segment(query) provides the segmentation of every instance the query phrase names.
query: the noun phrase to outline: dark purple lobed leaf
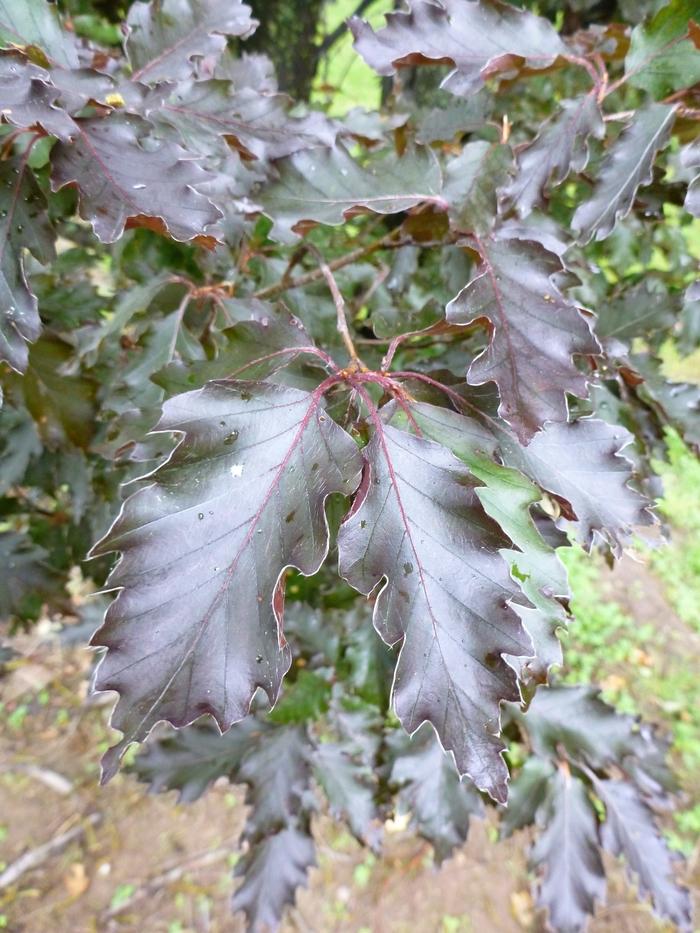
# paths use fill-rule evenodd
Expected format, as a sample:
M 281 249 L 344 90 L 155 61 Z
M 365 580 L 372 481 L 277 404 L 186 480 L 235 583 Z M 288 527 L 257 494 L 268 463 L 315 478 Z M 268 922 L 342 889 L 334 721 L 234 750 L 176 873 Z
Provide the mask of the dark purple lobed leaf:
M 589 549 L 594 542 L 596 533 L 609 542 L 617 555 L 637 527 L 653 524 L 654 518 L 648 510 L 652 503 L 629 486 L 632 475 L 631 462 L 620 452 L 633 438 L 626 429 L 593 418 L 583 418 L 571 423 L 547 424 L 525 448 L 502 438 L 502 447 L 506 462 L 522 470 L 542 488 L 568 503 L 572 507 L 576 534 L 580 543 Z
M 631 210 L 638 187 L 651 181 L 654 162 L 657 154 L 667 143 L 675 117 L 675 107 L 661 104 L 650 104 L 646 107 L 637 111 L 632 121 L 613 144 L 602 166 L 592 196 L 577 207 L 572 220 L 572 228 L 581 243 L 586 243 L 593 238 L 601 241 L 612 232 L 618 221 L 625 217 Z
M 350 27 L 355 37 L 355 47 L 371 67 L 381 75 L 392 75 L 398 67 L 427 63 L 451 63 L 455 69 L 442 83 L 442 87 L 461 97 L 477 92 L 487 77 L 512 68 L 517 59 L 523 59 L 529 68 L 542 69 L 551 66 L 559 55 L 567 55 L 567 49 L 550 23 L 544 19 L 497 0 L 477 0 L 471 3 L 460 0 L 442 0 L 438 3 L 427 0 L 411 0 L 409 12 L 387 13 L 387 25 L 375 33 L 367 23 L 356 18 L 350 19 Z
M 105 243 L 115 242 L 122 235 L 127 221 L 153 226 L 177 240 L 186 241 L 205 235 L 206 229 L 220 217 L 220 212 L 205 196 L 195 191 L 193 186 L 209 181 L 211 176 L 192 161 L 185 161 L 186 151 L 175 144 L 161 142 L 156 145 L 148 136 L 151 126 L 139 117 L 117 114 L 107 118 L 90 118 L 77 121 L 79 136 L 70 144 L 60 143 L 54 148 L 52 158 L 52 183 L 54 191 L 68 184 L 80 188 L 80 215 L 90 221 L 97 236 Z
M 507 837 L 517 830 L 530 825 L 534 822 L 537 813 L 547 796 L 549 784 L 555 772 L 551 762 L 531 754 L 526 760 L 516 777 L 512 780 L 509 788 L 508 805 L 501 819 L 501 833 Z
M 554 764 L 560 759 L 562 752 L 571 759 L 587 764 L 590 769 L 601 770 L 614 766 L 634 775 L 634 780 L 648 793 L 653 785 L 659 797 L 663 796 L 663 791 L 673 783 L 664 760 L 667 748 L 652 730 L 638 723 L 633 717 L 619 713 L 600 699 L 599 691 L 590 685 L 559 686 L 539 688 L 526 714 L 514 709 L 510 711 L 526 734 L 533 754 Z
M 397 731 L 391 738 L 391 752 L 392 760 L 390 780 L 399 787 L 397 798 L 399 808 L 411 812 L 413 826 L 417 832 L 432 844 L 438 863 L 448 858 L 467 839 L 471 818 L 483 816 L 484 809 L 482 799 L 471 784 L 461 781 L 452 757 L 443 750 L 433 730 L 424 725 L 410 738 Z
M 36 299 L 25 277 L 23 249 L 28 249 L 37 260 L 46 264 L 54 258 L 54 234 L 49 220 L 46 202 L 27 164 L 28 155 L 21 158 L 13 158 L 2 162 L 0 166 L 0 361 L 5 361 L 19 373 L 26 369 L 28 358 L 27 341 L 36 341 L 41 331 L 41 324 Z
M 152 737 L 137 757 L 131 769 L 136 772 L 140 780 L 148 783 L 151 793 L 178 790 L 178 802 L 189 803 L 201 797 L 212 783 L 222 776 L 231 777 L 237 770 L 243 756 L 257 740 L 260 730 L 260 724 L 251 716 L 238 723 L 223 735 L 212 724 L 195 724 L 179 730 L 172 730 L 163 736 Z
M 637 876 L 641 896 L 650 894 L 655 911 L 661 916 L 673 922 L 680 930 L 691 931 L 691 909 L 689 891 L 679 886 L 674 877 L 672 856 L 655 822 L 651 811 L 634 785 L 625 780 L 604 780 L 594 779 L 594 790 L 605 806 L 605 819 L 601 828 L 602 846 L 614 855 L 623 855 L 631 872 Z
M 535 675 L 538 680 L 544 680 L 551 665 L 561 663 L 561 647 L 556 633 L 567 621 L 566 613 L 559 599 L 569 595 L 566 571 L 552 548 L 543 539 L 533 521 L 529 508 L 541 499 L 541 492 L 526 476 L 495 461 L 498 450 L 497 438 L 475 420 L 452 411 L 425 403 L 412 403 L 409 410 L 412 423 L 421 434 L 447 447 L 468 466 L 473 475 L 485 485 L 476 490 L 485 510 L 516 546 L 512 549 L 503 549 L 500 553 L 512 568 L 512 577 L 532 605 L 512 605 L 533 640 L 534 657 L 516 664 L 523 680 Z M 398 407 L 392 422 L 409 430 L 408 414 Z
M 251 933 L 267 933 L 277 929 L 285 906 L 293 902 L 297 888 L 305 884 L 309 868 L 315 863 L 315 849 L 310 830 L 310 816 L 316 804 L 311 788 L 311 773 L 310 762 L 312 747 L 305 729 L 294 727 L 265 727 L 257 742 L 251 744 L 235 777 L 249 785 L 245 801 L 252 807 L 242 836 L 249 846 L 248 852 L 236 866 L 236 876 L 243 876 L 243 882 L 235 892 L 232 903 L 233 909 L 245 911 Z
M 65 141 L 69 140 L 77 134 L 78 128 L 69 115 L 57 104 L 61 96 L 61 91 L 52 85 L 51 78 L 47 71 L 28 62 L 19 56 L 3 54 L 0 58 L 0 99 L 2 103 L 1 119 L 15 127 L 41 129 Z
M 514 179 L 501 190 L 504 205 L 515 208 L 520 217 L 527 217 L 534 208 L 543 206 L 543 195 L 549 187 L 561 184 L 571 171 L 580 172 L 585 168 L 589 157 L 588 137 L 592 136 L 599 139 L 603 139 L 605 128 L 599 106 L 593 93 L 574 100 L 562 101 L 560 112 L 544 124 L 534 141 L 524 148 L 518 155 L 518 171 Z
M 410 734 L 426 721 L 432 722 L 444 747 L 454 753 L 458 769 L 500 802 L 506 798 L 507 771 L 501 755 L 499 702 L 519 698 L 515 674 L 501 655 L 530 655 L 531 643 L 509 602 L 521 600 L 499 550 L 510 543 L 484 512 L 475 490 L 476 482 L 464 465 L 442 446 L 377 422 L 374 435 L 364 452 L 368 463 L 358 500 L 339 531 L 340 572 L 358 591 L 369 594 L 384 580 L 375 604 L 374 625 L 388 644 L 402 643 L 393 686 L 393 701 L 398 717 Z
M 235 146 L 246 158 L 267 159 L 278 159 L 306 149 L 334 146 L 339 126 L 319 112 L 311 112 L 302 118 L 288 115 L 290 100 L 283 94 L 263 94 L 251 87 L 237 89 L 231 82 L 222 80 L 196 81 L 191 80 L 182 83 L 160 104 L 148 114 L 151 119 L 159 121 L 164 120 L 177 129 L 189 151 L 208 155 L 217 141 L 224 138 Z
M 193 75 L 200 59 L 216 59 L 226 50 L 226 36 L 247 37 L 256 29 L 257 21 L 251 18 L 251 8 L 240 0 L 152 0 L 148 3 L 136 2 L 131 5 L 126 23 L 127 28 L 126 51 L 133 68 L 133 79 L 147 83 L 187 79 Z
M 564 270 L 560 259 L 535 241 L 490 238 L 476 241 L 481 261 L 474 278 L 447 306 L 446 313 L 449 323 L 467 325 L 485 317 L 492 325 L 489 347 L 470 365 L 466 381 L 475 386 L 492 380 L 497 384 L 501 398 L 499 413 L 516 431 L 521 442 L 525 443 L 548 421 L 565 422 L 568 416 L 566 392 L 585 398 L 588 391 L 586 377 L 574 365 L 573 356 L 577 354 L 598 354 L 600 350 L 587 322 L 575 306 L 562 296 L 553 277 Z
M 320 392 L 308 393 L 269 384 L 228 381 L 211 382 L 204 388 L 166 401 L 157 431 L 184 433 L 170 459 L 153 474 L 153 482 L 129 497 L 114 525 L 92 553 L 123 552 L 107 584 L 121 589 L 94 641 L 109 648 L 95 679 L 97 690 L 116 689 L 121 695 L 112 722 L 125 736 L 105 757 L 105 778 L 115 773 L 120 755 L 131 742 L 142 740 L 159 719 L 183 726 L 209 711 L 223 730 L 245 716 L 258 686 L 274 704 L 291 659 L 281 629 L 280 581 L 285 567 L 294 566 L 307 576 L 317 571 L 328 550 L 328 533 L 323 502 L 332 492 L 353 493 L 359 478 L 360 456 L 353 441 L 322 411 Z
M 584 783 L 562 766 L 550 781 L 548 795 L 538 814 L 538 821 L 543 829 L 531 853 L 531 861 L 542 873 L 537 899 L 540 905 L 547 908 L 551 927 L 561 933 L 578 933 L 583 930 L 597 902 L 604 898 L 606 886 L 605 875 L 598 842 L 597 818 Z
M 285 907 L 294 902 L 297 889 L 306 884 L 309 869 L 315 865 L 315 848 L 313 840 L 308 833 L 291 826 L 265 838 L 249 850 L 237 867 L 237 873 L 243 875 L 244 880 L 233 896 L 232 910 L 245 912 L 250 933 L 270 933 L 277 930 Z

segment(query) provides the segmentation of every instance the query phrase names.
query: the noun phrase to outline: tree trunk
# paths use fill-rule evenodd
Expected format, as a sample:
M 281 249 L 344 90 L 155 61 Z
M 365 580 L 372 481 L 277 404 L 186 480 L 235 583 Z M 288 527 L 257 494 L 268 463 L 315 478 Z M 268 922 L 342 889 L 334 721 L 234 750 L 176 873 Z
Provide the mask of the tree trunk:
M 320 53 L 317 31 L 324 0 L 247 0 L 260 24 L 255 33 L 243 45 L 244 51 L 260 51 L 270 56 L 276 67 L 280 88 L 298 99 L 308 99 L 318 64 Z

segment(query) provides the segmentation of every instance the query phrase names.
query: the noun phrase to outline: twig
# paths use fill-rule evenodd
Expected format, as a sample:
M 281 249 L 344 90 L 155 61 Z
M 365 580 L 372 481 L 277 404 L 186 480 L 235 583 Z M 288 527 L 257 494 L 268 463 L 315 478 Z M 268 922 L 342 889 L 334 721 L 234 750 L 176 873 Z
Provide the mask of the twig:
M 343 341 L 352 362 L 359 362 L 359 358 L 351 336 L 347 320 L 345 301 L 329 266 L 325 259 L 315 246 L 308 244 L 307 248 L 313 253 L 319 264 L 319 268 L 326 281 L 334 301 L 337 315 L 337 329 Z
M 117 905 L 108 908 L 101 913 L 100 920 L 105 922 L 131 909 L 136 905 L 158 893 L 159 890 L 180 880 L 188 871 L 208 867 L 226 859 L 231 853 L 231 848 L 223 847 L 194 856 L 153 878 L 141 887 L 136 889 L 130 897 Z
M 13 771 L 23 773 L 40 782 L 55 792 L 64 796 L 71 794 L 74 789 L 73 783 L 65 777 L 57 772 L 50 769 L 28 764 L 16 763 L 0 770 L 12 772 Z
M 11 886 L 25 873 L 38 867 L 51 857 L 60 853 L 72 843 L 83 836 L 89 826 L 95 826 L 101 822 L 103 816 L 99 813 L 92 813 L 87 816 L 82 824 L 56 836 L 46 843 L 26 852 L 8 866 L 0 875 L 0 890 Z
M 432 241 L 424 243 L 417 242 L 412 239 L 396 239 L 398 232 L 398 228 L 382 238 L 366 246 L 360 247 L 328 263 L 328 268 L 334 272 L 363 258 L 377 251 L 385 249 L 396 249 L 408 245 L 413 245 L 421 248 L 436 245 L 449 245 L 449 240 Z M 284 280 L 256 291 L 251 297 L 262 299 L 269 299 L 289 290 L 311 284 L 324 278 L 323 272 L 319 269 L 315 269 L 295 279 Z

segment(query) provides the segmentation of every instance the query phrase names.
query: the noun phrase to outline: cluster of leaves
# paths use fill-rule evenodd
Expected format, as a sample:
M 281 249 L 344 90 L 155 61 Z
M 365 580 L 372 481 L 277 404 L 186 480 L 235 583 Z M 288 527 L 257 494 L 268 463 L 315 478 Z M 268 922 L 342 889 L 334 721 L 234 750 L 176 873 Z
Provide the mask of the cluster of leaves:
M 654 477 L 650 464 L 670 423 L 692 444 L 700 443 L 698 388 L 665 381 L 659 347 L 672 334 L 686 348 L 697 339 L 700 302 L 686 230 L 699 214 L 698 0 L 673 0 L 635 28 L 603 24 L 563 37 L 549 21 L 496 0 L 413 0 L 376 32 L 358 18 L 350 22 L 358 54 L 395 85 L 385 111 L 332 119 L 280 95 L 269 60 L 244 48 L 257 23 L 241 0 L 137 0 L 127 16 L 123 54 L 78 35 L 44 0 L 0 0 L 0 81 L 3 91 L 0 196 L 0 359 L 3 370 L 0 527 L 2 613 L 14 624 L 37 616 L 44 603 L 60 609 L 68 574 L 107 525 L 120 482 L 131 481 L 121 512 L 91 553 L 90 574 L 117 594 L 92 642 L 105 650 L 94 685 L 120 694 L 111 723 L 124 735 L 103 759 L 105 780 L 115 773 L 124 750 L 163 720 L 185 731 L 151 743 L 137 768 L 159 788 L 176 787 L 190 800 L 221 774 L 248 785 L 252 808 L 236 901 L 256 930 L 274 926 L 314 859 L 310 835 L 314 780 L 360 840 L 378 846 L 380 819 L 399 801 L 442 859 L 466 836 L 469 818 L 486 800 L 507 803 L 507 742 L 526 740 L 532 752 L 514 780 L 505 829 L 536 821 L 542 830 L 532 861 L 543 875 L 538 896 L 556 930 L 579 930 L 605 889 L 599 846 L 623 854 L 659 913 L 687 928 L 689 898 L 678 886 L 651 812 L 668 803 L 663 751 L 654 736 L 603 706 L 590 689 L 546 686 L 561 656 L 557 632 L 567 624 L 567 580 L 555 549 L 573 540 L 618 556 L 635 529 L 650 524 Z M 403 80 L 421 66 L 440 74 L 429 108 Z M 370 600 L 377 637 L 363 609 Z M 191 726 L 206 713 L 218 724 Z

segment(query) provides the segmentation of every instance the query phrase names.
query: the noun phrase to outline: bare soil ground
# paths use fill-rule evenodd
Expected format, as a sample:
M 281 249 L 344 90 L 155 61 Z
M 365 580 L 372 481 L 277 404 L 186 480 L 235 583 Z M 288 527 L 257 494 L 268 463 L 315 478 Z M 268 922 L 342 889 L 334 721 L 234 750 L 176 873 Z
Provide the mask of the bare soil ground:
M 92 659 L 84 649 L 62 648 L 34 633 L 21 646 L 26 658 L 0 685 L 5 708 L 0 726 L 0 861 L 6 865 L 61 833 L 83 825 L 86 829 L 75 841 L 0 893 L 0 926 L 15 933 L 75 933 L 131 931 L 142 933 L 218 933 L 245 929 L 240 917 L 231 917 L 228 904 L 234 884 L 231 868 L 239 849 L 237 840 L 244 814 L 241 792 L 219 785 L 195 805 L 177 806 L 174 795 L 148 796 L 133 776 L 121 775 L 105 788 L 97 786 L 97 758 L 109 739 L 107 720 L 110 704 L 87 699 L 87 673 Z M 476 821 L 466 845 L 453 859 L 436 869 L 430 849 L 406 829 L 389 833 L 384 857 L 375 861 L 325 815 L 315 822 L 320 862 L 287 918 L 283 930 L 321 933 L 512 933 L 545 930 L 543 918 L 534 911 L 525 861 L 526 834 L 504 843 L 494 843 L 494 826 Z M 611 593 L 632 612 L 663 625 L 669 632 L 667 647 L 653 663 L 668 666 L 677 651 L 689 652 L 700 662 L 700 637 L 690 637 L 645 568 L 626 561 L 610 580 Z M 607 905 L 598 909 L 591 933 L 648 933 L 671 929 L 654 918 L 647 904 L 639 904 L 620 866 L 613 866 Z M 700 902 L 700 869 L 697 849 L 683 875 Z M 53 771 L 66 778 L 65 786 L 48 786 Z M 86 823 L 91 814 L 98 824 Z

